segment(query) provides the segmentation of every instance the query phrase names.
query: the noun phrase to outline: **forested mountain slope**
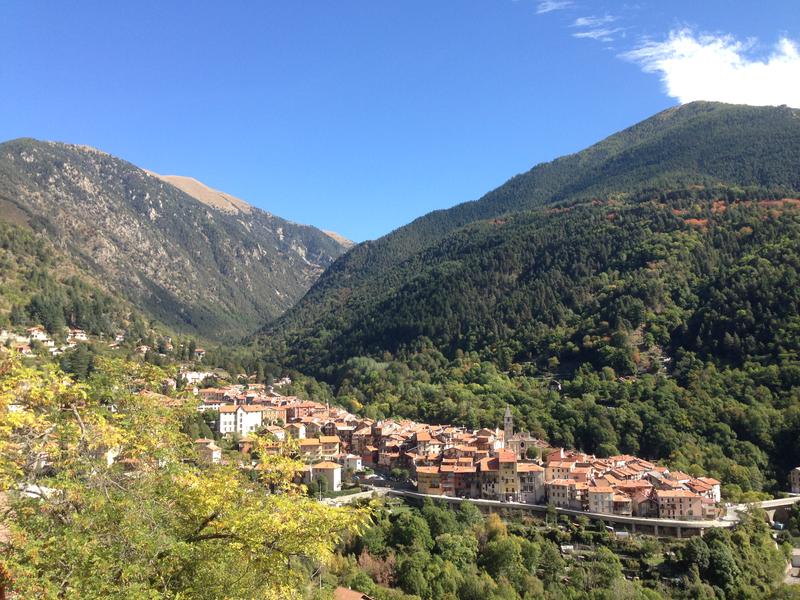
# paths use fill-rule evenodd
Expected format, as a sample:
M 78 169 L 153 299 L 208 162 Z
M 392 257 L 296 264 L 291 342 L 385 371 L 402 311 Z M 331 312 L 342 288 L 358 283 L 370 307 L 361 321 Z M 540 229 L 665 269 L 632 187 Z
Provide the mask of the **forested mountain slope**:
M 421 336 L 431 337 L 442 350 L 505 348 L 511 359 L 538 360 L 562 353 L 541 347 L 543 339 L 581 334 L 591 334 L 585 320 L 607 323 L 597 335 L 610 335 L 621 327 L 619 311 L 608 302 L 634 310 L 626 298 L 634 298 L 636 316 L 625 321 L 632 332 L 645 321 L 666 345 L 685 314 L 657 327 L 646 315 L 701 309 L 686 302 L 706 290 L 752 248 L 760 248 L 768 240 L 741 235 L 735 227 L 778 228 L 777 239 L 791 238 L 794 216 L 781 217 L 789 206 L 766 208 L 760 201 L 798 195 L 800 181 L 800 111 L 783 107 L 758 108 L 709 103 L 694 103 L 661 113 L 581 152 L 534 168 L 476 201 L 432 213 L 376 241 L 361 244 L 333 264 L 299 304 L 266 332 L 268 337 L 283 336 L 286 351 L 298 365 L 318 369 L 349 356 L 394 349 Z M 767 223 L 753 213 L 762 210 L 769 218 Z M 636 290 L 626 292 L 619 279 Z
M 139 317 L 128 302 L 104 289 L 101 283 L 83 273 L 62 256 L 45 237 L 36 235 L 25 227 L 0 221 L 0 327 L 42 325 L 50 332 L 61 334 L 64 327 L 75 327 L 83 329 L 91 335 L 105 334 L 112 337 L 117 332 L 127 328 Z
M 299 304 L 258 338 L 265 355 L 329 382 L 341 403 L 376 417 L 398 415 L 428 421 L 496 427 L 508 402 L 522 426 L 556 443 L 604 455 L 627 452 L 661 460 L 692 473 L 710 473 L 725 482 L 731 498 L 742 492 L 784 489 L 787 470 L 800 462 L 800 167 L 800 117 L 796 110 L 698 103 L 667 111 L 580 153 L 534 168 L 476 202 L 428 215 L 379 240 L 359 245 L 331 266 Z
M 0 144 L 0 217 L 42 233 L 81 270 L 88 272 L 150 316 L 179 331 L 220 339 L 237 339 L 286 310 L 302 296 L 327 265 L 344 251 L 344 246 L 316 228 L 294 224 L 242 203 L 249 211 L 225 211 L 202 202 L 128 162 L 87 147 L 23 139 Z

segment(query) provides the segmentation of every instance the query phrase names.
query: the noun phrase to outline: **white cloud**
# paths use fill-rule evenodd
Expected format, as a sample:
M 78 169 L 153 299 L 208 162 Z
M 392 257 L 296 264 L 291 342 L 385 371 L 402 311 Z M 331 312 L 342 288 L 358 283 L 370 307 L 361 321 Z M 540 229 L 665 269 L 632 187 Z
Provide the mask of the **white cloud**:
M 536 12 L 539 14 L 543 14 L 568 8 L 573 4 L 573 0 L 545 0 L 538 3 Z
M 572 23 L 571 27 L 585 27 L 594 28 L 612 23 L 618 19 L 618 17 L 611 15 L 606 15 L 601 17 L 591 16 L 579 17 Z
M 572 33 L 573 37 L 581 39 L 591 39 L 608 42 L 613 41 L 615 37 L 615 35 L 624 30 L 621 28 L 600 28 Z
M 683 103 L 702 100 L 754 105 L 788 105 L 800 108 L 800 54 L 797 43 L 787 38 L 782 38 L 767 58 L 751 58 L 754 40 L 742 42 L 729 35 L 697 35 L 688 29 L 673 31 L 663 42 L 648 42 L 622 56 L 641 65 L 644 71 L 660 75 L 667 94 Z
M 573 28 L 583 28 L 585 31 L 579 31 L 572 34 L 573 37 L 581 39 L 590 39 L 608 42 L 613 41 L 618 33 L 624 30 L 624 28 L 609 26 L 620 18 L 619 17 L 607 14 L 603 16 L 584 16 L 578 18 L 569 26 Z

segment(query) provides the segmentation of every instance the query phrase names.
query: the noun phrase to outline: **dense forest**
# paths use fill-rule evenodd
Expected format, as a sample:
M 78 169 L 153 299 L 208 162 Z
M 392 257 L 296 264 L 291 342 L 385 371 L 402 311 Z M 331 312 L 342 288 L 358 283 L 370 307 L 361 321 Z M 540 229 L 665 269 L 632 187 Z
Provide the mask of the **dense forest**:
M 447 600 L 620 599 L 641 600 L 665 598 L 690 599 L 798 598 L 793 588 L 781 585 L 789 545 L 776 546 L 762 515 L 751 513 L 733 533 L 720 529 L 687 541 L 617 538 L 600 523 L 593 523 L 584 518 L 574 522 L 548 515 L 547 524 L 532 518 L 504 522 L 495 514 L 483 517 L 472 504 L 464 503 L 457 511 L 426 502 L 421 509 L 398 506 L 381 506 L 375 511 L 372 526 L 342 551 L 342 558 L 332 564 L 333 576 L 378 600 Z
M 22 226 L 0 222 L 0 325 L 26 326 L 41 325 L 52 334 L 62 335 L 64 327 L 82 328 L 91 334 L 113 334 L 136 316 L 131 306 L 119 297 L 103 289 L 94 281 L 78 274 L 77 270 L 57 251 L 46 237 L 37 235 Z
M 581 152 L 537 166 L 477 200 L 428 214 L 379 239 L 360 244 L 332 265 L 297 306 L 265 332 L 269 338 L 277 334 L 285 337 L 324 325 L 333 340 L 340 331 L 330 325 L 331 315 L 347 310 L 344 327 L 353 319 L 350 308 L 373 299 L 372 307 L 405 284 L 404 263 L 419 261 L 419 253 L 429 253 L 447 243 L 448 236 L 467 226 L 503 225 L 510 215 L 556 204 L 589 203 L 596 200 L 626 204 L 647 197 L 663 198 L 669 203 L 685 189 L 701 195 L 722 190 L 723 196 L 789 194 L 800 190 L 797 165 L 800 160 L 800 118 L 798 111 L 790 108 L 753 107 L 697 102 L 664 111 Z M 444 270 L 463 257 L 454 252 L 437 257 Z

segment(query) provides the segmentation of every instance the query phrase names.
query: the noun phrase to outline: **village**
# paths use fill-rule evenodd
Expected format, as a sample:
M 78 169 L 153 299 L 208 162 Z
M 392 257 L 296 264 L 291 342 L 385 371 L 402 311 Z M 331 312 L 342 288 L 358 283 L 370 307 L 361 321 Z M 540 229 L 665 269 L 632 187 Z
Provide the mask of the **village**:
M 687 520 L 713 520 L 721 516 L 720 482 L 710 477 L 694 477 L 628 454 L 601 458 L 578 451 L 555 447 L 524 432 L 515 432 L 511 407 L 507 407 L 502 428 L 472 430 L 450 425 L 434 425 L 404 420 L 375 420 L 359 417 L 337 407 L 280 394 L 282 381 L 268 387 L 258 384 L 196 389 L 200 411 L 217 411 L 217 434 L 233 441 L 242 454 L 250 454 L 253 434 L 265 435 L 271 440 L 263 451 L 269 454 L 285 453 L 289 447 L 306 464 L 297 478 L 308 485 L 323 477 L 327 491 L 342 490 L 343 473 L 351 477 L 365 469 L 406 481 L 422 494 L 544 505 L 599 514 Z M 196 446 L 207 461 L 218 462 L 222 458 L 221 448 L 211 439 L 197 439 Z
M 629 455 L 599 457 L 571 449 L 556 447 L 527 433 L 515 431 L 512 409 L 507 406 L 501 428 L 470 430 L 463 427 L 420 423 L 409 420 L 375 420 L 354 415 L 343 409 L 281 393 L 292 381 L 286 377 L 268 385 L 255 383 L 200 388 L 203 384 L 217 380 L 217 373 L 193 362 L 181 367 L 179 376 L 198 401 L 198 412 L 213 412 L 217 440 L 224 439 L 245 457 L 253 451 L 252 436 L 257 434 L 270 440 L 259 447 L 262 454 L 295 454 L 305 465 L 297 481 L 318 487 L 321 479 L 327 492 L 341 492 L 345 482 L 389 479 L 415 489 L 420 494 L 551 506 L 574 511 L 626 517 L 711 521 L 722 517 L 721 482 L 709 477 L 696 477 Z M 62 344 L 57 344 L 42 326 L 16 332 L 0 330 L 0 344 L 21 356 L 33 356 L 32 348 L 38 347 L 55 357 L 91 339 L 83 329 L 65 329 Z M 198 438 L 194 445 L 207 462 L 217 463 L 223 460 L 222 449 L 214 439 Z M 800 466 L 789 472 L 789 489 L 794 494 L 800 493 Z M 125 341 L 124 332 L 105 342 L 112 351 Z M 194 361 L 202 361 L 206 350 L 192 347 Z M 134 351 L 143 356 L 150 348 L 139 344 Z M 175 389 L 175 378 L 165 381 L 166 388 Z

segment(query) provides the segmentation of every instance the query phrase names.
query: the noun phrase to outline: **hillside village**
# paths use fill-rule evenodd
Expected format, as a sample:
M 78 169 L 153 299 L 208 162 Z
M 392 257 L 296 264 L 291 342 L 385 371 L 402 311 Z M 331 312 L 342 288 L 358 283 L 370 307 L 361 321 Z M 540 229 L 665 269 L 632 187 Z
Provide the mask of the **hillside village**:
M 218 411 L 217 434 L 231 440 L 246 456 L 252 449 L 252 434 L 269 436 L 266 452 L 277 454 L 294 452 L 307 464 L 300 476 L 305 484 L 323 476 L 330 491 L 341 490 L 343 473 L 352 474 L 366 468 L 398 478 L 408 478 L 420 493 L 538 504 L 602 514 L 689 520 L 709 520 L 719 517 L 720 482 L 710 477 L 694 477 L 628 454 L 601 458 L 573 450 L 552 447 L 545 441 L 515 430 L 511 407 L 507 408 L 502 429 L 468 430 L 461 427 L 392 420 L 377 421 L 356 416 L 340 408 L 279 394 L 278 387 L 253 384 L 195 390 L 200 401 L 198 411 Z M 199 439 L 195 442 L 208 461 L 221 461 L 221 448 L 211 439 Z
M 19 332 L 11 331 L 7 329 L 0 329 L 0 345 L 6 345 L 20 356 L 34 356 L 34 345 L 38 344 L 45 348 L 51 356 L 59 356 L 68 350 L 76 347 L 78 343 L 88 341 L 88 335 L 84 330 L 77 328 L 65 328 L 63 335 L 65 342 L 59 345 L 48 332 L 41 326 L 34 326 Z M 116 342 L 121 341 L 125 337 L 120 335 Z
M 199 401 L 198 412 L 213 412 L 216 435 L 235 447 L 241 454 L 257 459 L 250 436 L 257 434 L 270 440 L 261 450 L 273 454 L 295 453 L 306 465 L 297 478 L 307 485 L 324 478 L 326 491 L 340 492 L 344 481 L 352 481 L 354 475 L 367 469 L 410 483 L 423 494 L 535 504 L 599 514 L 689 520 L 711 520 L 720 516 L 721 482 L 709 477 L 694 477 L 628 454 L 601 458 L 574 450 L 550 446 L 546 441 L 515 430 L 511 408 L 507 407 L 502 428 L 473 430 L 450 425 L 434 425 L 407 420 L 375 420 L 358 416 L 341 408 L 282 394 L 281 389 L 293 383 L 286 377 L 269 385 L 254 383 L 201 388 L 197 387 L 215 379 L 219 373 L 190 362 L 181 367 L 179 377 Z M 23 357 L 32 357 L 36 348 L 55 358 L 81 344 L 96 340 L 81 329 L 67 328 L 61 336 L 51 336 L 42 326 L 18 330 L 0 329 L 0 345 Z M 194 443 L 201 456 L 210 463 L 223 461 L 222 449 L 213 439 L 200 437 Z M 800 466 L 790 472 L 790 490 L 800 494 Z M 113 351 L 125 342 L 125 333 L 103 342 Z M 203 361 L 205 349 L 192 347 L 194 361 Z M 152 348 L 139 344 L 134 351 L 144 357 Z M 164 384 L 174 390 L 176 379 L 171 379 Z

